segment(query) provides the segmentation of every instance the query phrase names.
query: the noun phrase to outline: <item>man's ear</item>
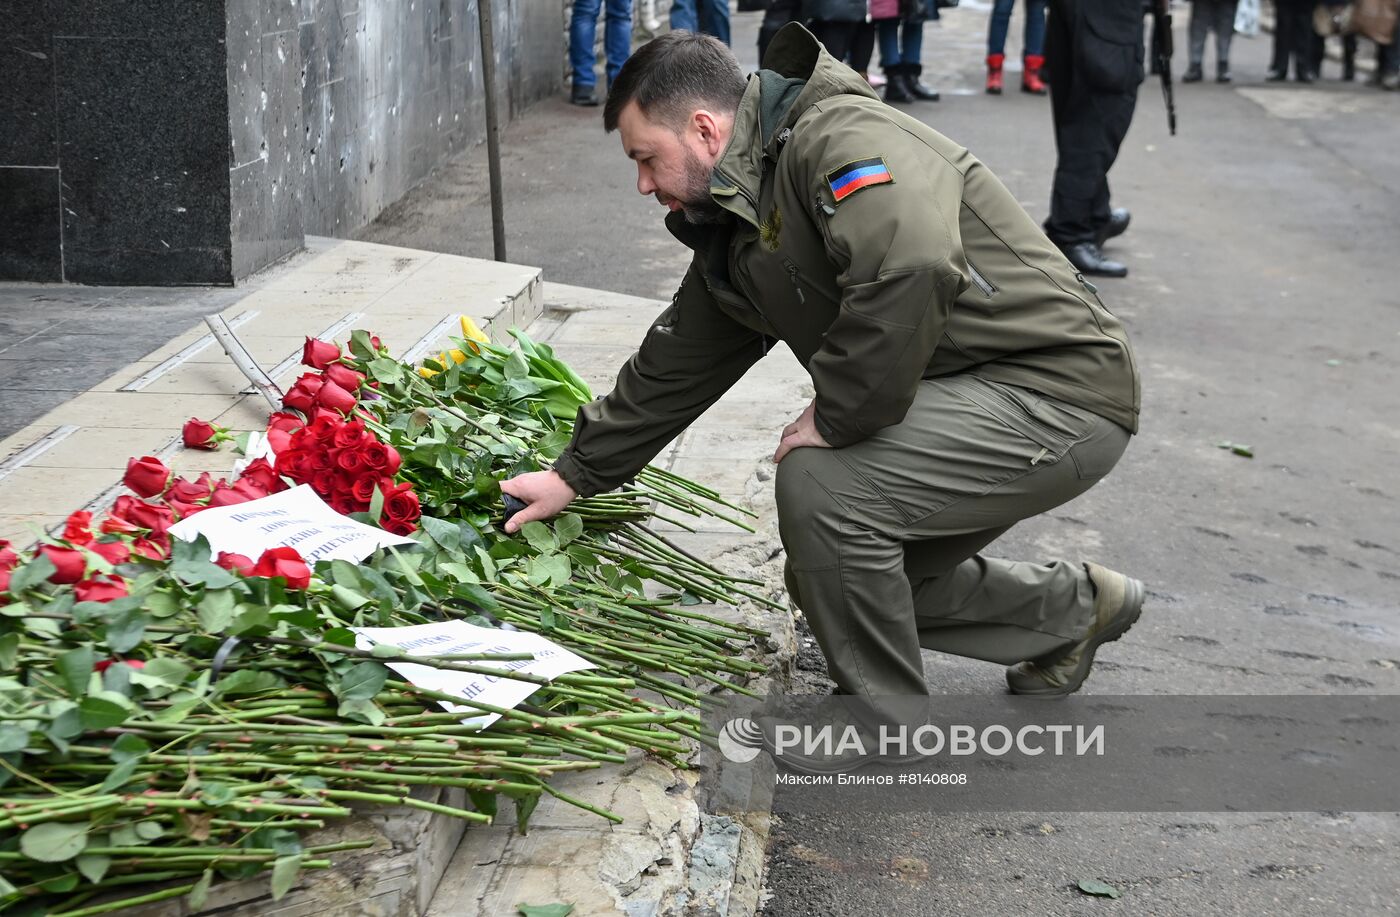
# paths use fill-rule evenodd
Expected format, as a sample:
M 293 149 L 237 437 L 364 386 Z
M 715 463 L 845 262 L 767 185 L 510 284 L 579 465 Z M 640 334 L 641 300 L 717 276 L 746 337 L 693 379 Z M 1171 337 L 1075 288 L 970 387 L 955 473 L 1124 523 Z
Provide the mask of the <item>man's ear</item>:
M 705 109 L 694 111 L 692 118 L 692 127 L 697 137 L 711 156 L 719 156 L 728 140 L 727 120 Z

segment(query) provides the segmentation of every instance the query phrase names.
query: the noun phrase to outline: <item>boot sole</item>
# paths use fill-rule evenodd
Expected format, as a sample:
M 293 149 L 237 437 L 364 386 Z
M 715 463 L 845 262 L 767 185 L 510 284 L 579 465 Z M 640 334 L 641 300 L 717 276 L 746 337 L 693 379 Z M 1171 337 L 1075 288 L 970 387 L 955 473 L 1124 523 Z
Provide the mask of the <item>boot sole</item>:
M 1139 580 L 1125 576 L 1124 591 L 1124 600 L 1121 610 L 1102 631 L 1087 640 L 1078 665 L 1069 681 L 1064 686 L 1040 688 L 1022 691 L 1008 685 L 1013 693 L 1019 696 L 1058 696 L 1076 693 L 1088 677 L 1097 649 L 1104 644 L 1115 641 L 1128 631 L 1140 617 L 1146 594 L 1145 585 Z

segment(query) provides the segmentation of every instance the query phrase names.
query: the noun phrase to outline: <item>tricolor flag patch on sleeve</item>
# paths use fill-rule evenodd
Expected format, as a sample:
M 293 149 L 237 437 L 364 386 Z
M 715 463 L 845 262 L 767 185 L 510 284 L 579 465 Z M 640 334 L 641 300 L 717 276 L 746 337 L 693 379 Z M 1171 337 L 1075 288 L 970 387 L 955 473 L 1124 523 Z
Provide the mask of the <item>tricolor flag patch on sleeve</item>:
M 884 183 L 893 183 L 894 180 L 882 156 L 849 163 L 827 174 L 827 179 L 835 200 L 838 203 L 855 192 L 867 187 Z

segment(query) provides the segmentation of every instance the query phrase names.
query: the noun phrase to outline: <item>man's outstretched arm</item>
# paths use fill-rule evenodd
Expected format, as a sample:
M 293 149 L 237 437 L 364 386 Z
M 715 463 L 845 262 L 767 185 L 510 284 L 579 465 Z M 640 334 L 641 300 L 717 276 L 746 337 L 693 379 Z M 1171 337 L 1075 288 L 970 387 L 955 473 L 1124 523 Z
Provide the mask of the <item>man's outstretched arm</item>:
M 506 529 L 512 533 L 526 522 L 550 518 L 564 509 L 575 497 L 605 492 L 632 478 L 670 442 L 728 390 L 766 351 L 762 335 L 742 326 L 720 311 L 709 293 L 699 267 L 693 264 L 670 306 L 655 321 L 639 349 L 622 368 L 612 393 L 579 409 L 572 440 L 550 470 L 521 475 L 501 483 L 503 491 L 529 504 L 512 518 Z

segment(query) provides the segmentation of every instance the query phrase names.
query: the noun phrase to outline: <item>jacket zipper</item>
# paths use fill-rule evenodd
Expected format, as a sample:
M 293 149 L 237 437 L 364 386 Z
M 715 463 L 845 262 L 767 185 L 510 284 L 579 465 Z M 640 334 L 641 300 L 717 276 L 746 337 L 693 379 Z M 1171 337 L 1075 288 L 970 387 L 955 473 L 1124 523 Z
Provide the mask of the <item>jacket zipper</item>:
M 967 262 L 971 281 L 982 291 L 984 295 L 990 298 L 998 291 L 977 269 L 970 261 Z
M 784 265 L 788 273 L 800 304 L 805 305 L 805 296 L 802 289 L 797 267 L 790 259 L 784 259 Z

